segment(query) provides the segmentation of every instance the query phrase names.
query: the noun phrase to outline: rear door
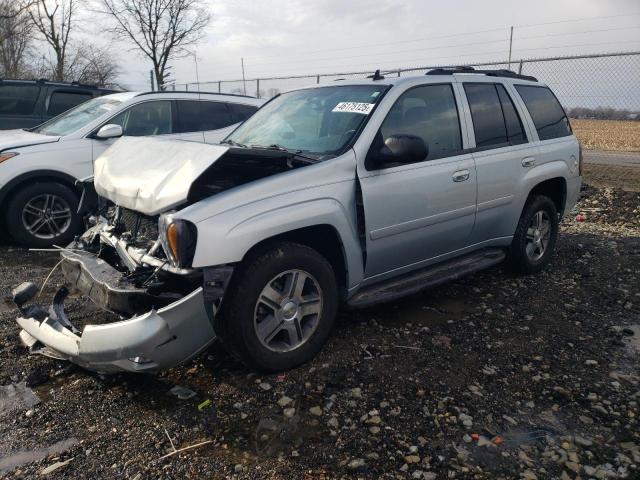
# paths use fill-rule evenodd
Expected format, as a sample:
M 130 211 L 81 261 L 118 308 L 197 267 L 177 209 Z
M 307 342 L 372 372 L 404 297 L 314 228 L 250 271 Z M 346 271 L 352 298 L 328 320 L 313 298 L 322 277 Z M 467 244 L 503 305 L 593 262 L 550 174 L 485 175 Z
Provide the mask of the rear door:
M 42 123 L 42 105 L 44 97 L 46 94 L 46 87 L 36 83 L 27 83 L 23 84 L 2 82 L 0 85 L 0 129 L 11 129 L 30 128 Z
M 365 213 L 367 253 L 365 276 L 369 279 L 382 279 L 386 276 L 419 267 L 427 261 L 467 246 L 474 222 L 476 206 L 476 176 L 471 154 L 465 152 L 465 137 L 461 125 L 461 106 L 458 102 L 451 83 L 421 85 L 410 88 L 397 98 L 382 124 L 371 147 L 381 146 L 391 135 L 413 135 L 421 137 L 428 146 L 428 155 L 424 160 L 414 163 L 378 168 L 365 161 L 365 171 L 358 171 L 361 186 Z
M 476 222 L 470 243 L 475 244 L 489 240 L 513 235 L 513 206 L 517 200 L 515 190 L 524 170 L 523 165 L 536 161 L 537 149 L 529 143 L 529 138 L 511 95 L 503 83 L 490 83 L 483 79 L 470 79 L 462 81 L 462 85 L 468 107 L 471 140 L 476 143 L 472 146 L 477 174 L 478 190 L 478 200 Z

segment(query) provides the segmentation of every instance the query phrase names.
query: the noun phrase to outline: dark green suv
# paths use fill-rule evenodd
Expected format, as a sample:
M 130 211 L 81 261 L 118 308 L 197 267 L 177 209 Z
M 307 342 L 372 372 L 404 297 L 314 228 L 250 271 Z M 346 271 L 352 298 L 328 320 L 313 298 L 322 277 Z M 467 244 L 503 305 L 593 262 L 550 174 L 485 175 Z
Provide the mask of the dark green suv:
M 71 108 L 92 98 L 115 92 L 114 90 L 99 88 L 92 86 L 75 83 L 62 83 L 39 80 L 0 80 L 0 130 L 26 128 L 33 127 Z

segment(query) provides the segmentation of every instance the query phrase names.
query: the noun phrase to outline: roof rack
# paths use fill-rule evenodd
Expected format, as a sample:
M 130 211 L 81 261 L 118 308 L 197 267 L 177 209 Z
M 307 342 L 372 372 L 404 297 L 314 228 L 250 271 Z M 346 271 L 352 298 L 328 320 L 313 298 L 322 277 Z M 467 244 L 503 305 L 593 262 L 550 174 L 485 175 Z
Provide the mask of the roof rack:
M 229 93 L 214 92 L 204 91 L 199 91 L 193 90 L 189 91 L 185 90 L 180 91 L 178 90 L 160 90 L 158 91 L 149 91 L 140 93 L 135 96 L 142 96 L 147 95 L 167 93 L 167 94 L 182 93 L 198 94 L 219 95 L 254 99 L 258 97 L 248 95 Z
M 451 75 L 460 73 L 471 74 L 480 74 L 488 76 L 510 78 L 515 78 L 523 80 L 538 82 L 537 78 L 526 75 L 522 75 L 510 70 L 505 69 L 487 70 L 477 70 L 469 66 L 455 66 L 453 67 L 446 67 L 429 70 L 425 75 Z

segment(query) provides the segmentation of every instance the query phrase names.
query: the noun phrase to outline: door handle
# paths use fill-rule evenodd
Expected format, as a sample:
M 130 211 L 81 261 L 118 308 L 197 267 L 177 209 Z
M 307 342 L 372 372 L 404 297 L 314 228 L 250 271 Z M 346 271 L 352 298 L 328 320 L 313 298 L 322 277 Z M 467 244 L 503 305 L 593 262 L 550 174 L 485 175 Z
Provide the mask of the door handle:
M 460 182 L 468 180 L 470 176 L 470 174 L 469 170 L 465 169 L 464 170 L 460 170 L 453 173 L 452 176 L 452 180 L 455 182 Z
M 522 166 L 526 168 L 531 167 L 535 165 L 535 158 L 533 157 L 526 157 L 522 159 Z

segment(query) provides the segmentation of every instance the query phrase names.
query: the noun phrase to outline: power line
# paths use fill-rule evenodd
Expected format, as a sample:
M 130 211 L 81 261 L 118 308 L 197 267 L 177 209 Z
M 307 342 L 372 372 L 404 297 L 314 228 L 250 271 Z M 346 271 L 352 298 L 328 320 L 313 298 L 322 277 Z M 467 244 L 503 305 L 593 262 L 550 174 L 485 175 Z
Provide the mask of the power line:
M 329 57 L 310 59 L 296 60 L 276 63 L 279 65 L 287 65 L 305 63 L 316 61 L 358 58 L 374 56 L 378 57 L 391 54 L 396 55 L 400 54 L 453 48 L 492 44 L 497 43 L 504 43 L 508 42 L 508 38 L 502 38 L 504 39 L 486 41 L 428 47 L 424 47 L 406 50 L 383 52 L 368 53 L 356 55 Z M 576 32 L 561 33 L 520 37 L 514 34 L 514 40 L 518 41 L 551 37 L 579 35 L 582 34 L 606 32 L 634 29 L 640 29 L 640 25 L 631 27 L 622 27 L 594 30 L 587 30 Z M 257 63 L 252 63 L 248 66 L 270 65 L 274 62 L 259 62 Z
M 502 31 L 504 32 L 508 31 L 510 27 L 495 27 L 497 28 L 467 32 L 460 32 L 451 34 L 423 37 L 410 40 L 406 40 L 391 42 L 344 47 L 316 50 L 303 53 L 305 56 L 317 53 L 350 50 L 354 49 L 376 47 L 394 45 L 417 42 L 421 41 L 472 35 Z M 589 17 L 531 24 L 526 24 L 514 25 L 514 28 L 526 28 L 558 24 L 579 22 L 591 20 L 597 20 L 636 16 L 640 16 L 640 12 L 605 16 Z M 260 58 L 278 58 L 282 55 L 270 55 L 268 56 L 260 56 Z M 257 58 L 255 57 L 244 57 L 247 58 Z

